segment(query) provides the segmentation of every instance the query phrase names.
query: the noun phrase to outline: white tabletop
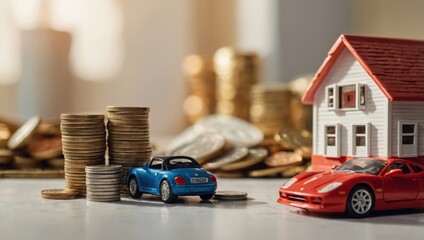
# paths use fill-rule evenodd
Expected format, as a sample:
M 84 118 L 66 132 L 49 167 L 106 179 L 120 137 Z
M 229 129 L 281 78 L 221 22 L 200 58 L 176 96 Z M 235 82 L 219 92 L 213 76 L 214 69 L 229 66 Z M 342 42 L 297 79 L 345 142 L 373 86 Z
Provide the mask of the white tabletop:
M 145 195 L 139 200 L 124 198 L 119 202 L 107 203 L 89 202 L 84 199 L 70 200 L 48 200 L 40 198 L 40 190 L 50 188 L 64 188 L 64 179 L 48 180 L 0 179 L 0 240 L 17 239 L 53 239 L 57 240 L 68 239 L 144 239 L 148 240 L 167 239 L 217 239 L 221 240 L 252 239 L 341 239 L 422 239 L 424 232 L 424 209 L 398 211 L 380 212 L 367 219 L 350 219 L 340 215 L 322 215 L 309 213 L 276 203 L 279 187 L 284 180 L 278 179 L 218 179 L 218 190 L 235 190 L 248 192 L 250 198 L 246 201 L 228 202 L 213 200 L 202 203 L 198 197 L 181 197 L 178 203 L 170 205 L 162 203 L 158 197 Z

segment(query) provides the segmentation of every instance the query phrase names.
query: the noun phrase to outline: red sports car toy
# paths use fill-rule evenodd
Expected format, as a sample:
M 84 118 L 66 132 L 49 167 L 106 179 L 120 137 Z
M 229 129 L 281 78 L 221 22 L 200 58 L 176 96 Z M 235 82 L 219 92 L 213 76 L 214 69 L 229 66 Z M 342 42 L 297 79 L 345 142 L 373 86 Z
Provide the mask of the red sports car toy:
M 382 210 L 424 207 L 424 171 L 422 166 L 407 160 L 397 159 L 383 159 L 355 158 L 344 163 L 338 167 L 330 171 L 324 172 L 307 172 L 299 174 L 289 180 L 280 188 L 278 202 L 284 204 L 312 211 L 321 212 L 345 212 L 352 217 L 365 217 L 373 211 Z

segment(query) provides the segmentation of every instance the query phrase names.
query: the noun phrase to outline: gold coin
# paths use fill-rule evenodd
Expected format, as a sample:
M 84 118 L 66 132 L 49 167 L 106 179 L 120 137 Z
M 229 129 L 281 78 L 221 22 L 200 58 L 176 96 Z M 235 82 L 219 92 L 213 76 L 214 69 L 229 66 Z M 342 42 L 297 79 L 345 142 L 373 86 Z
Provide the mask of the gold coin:
M 56 137 L 52 138 L 45 138 L 30 142 L 27 148 L 28 153 L 34 158 L 39 159 L 48 159 L 55 158 L 61 155 L 62 155 L 62 147 L 61 138 L 59 137 Z
M 291 168 L 297 164 L 291 164 L 293 165 L 289 165 L 276 167 L 269 168 L 256 170 L 250 171 L 248 174 L 249 177 L 260 177 L 273 176 Z
M 89 120 L 103 120 L 105 116 L 102 114 L 61 114 L 61 116 L 60 116 L 62 120 L 76 120 L 80 121 L 84 119 Z
M 41 191 L 41 196 L 46 199 L 55 199 L 60 200 L 73 199 L 78 198 L 79 194 L 79 192 L 74 190 L 68 189 L 46 189 Z
M 303 159 L 302 156 L 294 152 L 281 151 L 272 155 L 265 159 L 265 164 L 272 167 L 283 166 L 301 163 Z

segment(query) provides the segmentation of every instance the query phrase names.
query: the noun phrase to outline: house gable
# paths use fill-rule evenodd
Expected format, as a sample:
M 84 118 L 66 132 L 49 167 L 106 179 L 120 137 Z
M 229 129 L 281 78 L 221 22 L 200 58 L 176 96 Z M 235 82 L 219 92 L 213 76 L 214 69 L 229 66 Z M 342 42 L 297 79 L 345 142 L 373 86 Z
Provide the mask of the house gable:
M 342 49 L 337 59 L 325 77 L 321 80 L 321 84 L 317 87 L 315 96 L 313 100 L 314 110 L 314 154 L 324 156 L 329 155 L 326 152 L 326 134 L 325 129 L 327 125 L 339 125 L 340 156 L 364 156 L 364 153 L 357 153 L 354 146 L 355 135 L 352 131 L 356 125 L 368 126 L 369 135 L 368 144 L 369 149 L 368 156 L 388 156 L 388 124 L 387 119 L 389 108 L 389 101 L 379 87 L 353 55 L 348 49 Z M 327 86 L 335 86 L 336 89 L 346 86 L 355 86 L 362 83 L 366 90 L 365 93 L 366 104 L 365 109 L 337 109 L 333 110 L 328 108 L 328 101 L 326 93 Z
M 419 41 L 399 39 L 380 38 L 342 35 L 333 46 L 324 62 L 317 72 L 302 100 L 306 104 L 312 104 L 317 89 L 324 79 L 328 74 L 344 49 L 348 49 L 370 77 L 390 101 L 424 101 L 424 41 Z

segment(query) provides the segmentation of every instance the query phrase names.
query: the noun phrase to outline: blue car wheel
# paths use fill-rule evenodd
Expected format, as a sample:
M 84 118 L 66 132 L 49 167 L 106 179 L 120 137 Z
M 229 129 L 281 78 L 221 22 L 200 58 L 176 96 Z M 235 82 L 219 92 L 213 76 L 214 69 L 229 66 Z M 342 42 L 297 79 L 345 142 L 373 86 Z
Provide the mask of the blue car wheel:
M 179 197 L 173 194 L 171 186 L 167 180 L 163 180 L 160 186 L 160 193 L 162 201 L 166 203 L 175 203 L 178 198 Z
M 142 192 L 139 191 L 138 184 L 136 179 L 133 175 L 130 179 L 128 186 L 128 189 L 130 194 L 132 198 L 140 198 L 142 196 Z
M 206 194 L 198 196 L 203 200 L 205 200 L 205 201 L 210 199 L 215 195 L 213 194 Z

